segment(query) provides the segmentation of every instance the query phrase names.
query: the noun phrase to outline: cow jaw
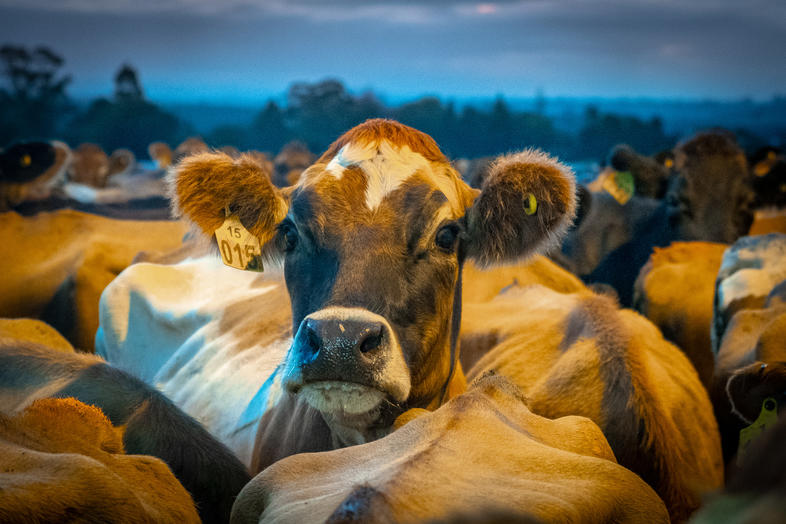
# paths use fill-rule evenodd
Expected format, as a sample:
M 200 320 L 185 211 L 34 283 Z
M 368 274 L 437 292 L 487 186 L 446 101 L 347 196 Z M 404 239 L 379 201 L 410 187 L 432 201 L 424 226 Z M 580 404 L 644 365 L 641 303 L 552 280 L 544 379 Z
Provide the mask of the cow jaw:
M 336 381 L 322 381 L 306 384 L 301 388 L 299 394 L 314 408 L 323 413 L 329 413 L 336 417 L 343 419 L 351 419 L 359 415 L 364 415 L 376 410 L 386 397 L 385 393 L 377 389 L 359 384 Z

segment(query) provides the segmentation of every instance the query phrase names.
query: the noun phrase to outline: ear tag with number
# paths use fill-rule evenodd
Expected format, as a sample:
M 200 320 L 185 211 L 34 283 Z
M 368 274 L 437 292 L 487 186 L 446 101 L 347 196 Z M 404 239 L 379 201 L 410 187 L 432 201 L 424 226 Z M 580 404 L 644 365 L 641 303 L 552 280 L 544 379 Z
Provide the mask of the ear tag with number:
M 215 231 L 215 236 L 224 264 L 237 269 L 259 272 L 263 271 L 260 245 L 258 239 L 244 227 L 238 218 L 234 214 L 228 215 L 226 219 L 220 228 Z
M 777 402 L 773 397 L 767 397 L 763 402 L 759 416 L 750 426 L 743 428 L 740 432 L 739 444 L 737 456 L 738 461 L 742 458 L 747 451 L 751 443 L 758 437 L 768 428 L 774 425 L 778 421 Z
M 625 205 L 633 195 L 635 189 L 633 175 L 627 171 L 620 172 L 616 171 L 608 174 L 603 181 L 602 186 L 609 194 L 611 194 L 620 205 Z

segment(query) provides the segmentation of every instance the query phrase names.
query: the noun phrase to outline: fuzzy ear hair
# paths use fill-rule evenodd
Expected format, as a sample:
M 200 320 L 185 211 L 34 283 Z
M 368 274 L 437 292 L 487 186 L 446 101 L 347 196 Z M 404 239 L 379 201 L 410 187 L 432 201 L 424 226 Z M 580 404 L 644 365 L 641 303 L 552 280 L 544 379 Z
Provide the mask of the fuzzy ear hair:
M 540 150 L 526 150 L 520 153 L 499 157 L 491 168 L 480 193 L 467 213 L 468 235 L 467 255 L 471 257 L 481 266 L 516 261 L 557 243 L 571 224 L 576 210 L 576 185 L 572 170 Z
M 172 199 L 173 215 L 189 219 L 209 238 L 222 225 L 226 217 L 226 209 L 235 214 L 249 231 L 257 237 L 262 245 L 269 241 L 275 233 L 275 226 L 287 215 L 288 203 L 281 191 L 272 184 L 269 174 L 252 156 L 242 155 L 235 159 L 224 153 L 202 153 L 186 157 L 168 173 L 169 195 Z

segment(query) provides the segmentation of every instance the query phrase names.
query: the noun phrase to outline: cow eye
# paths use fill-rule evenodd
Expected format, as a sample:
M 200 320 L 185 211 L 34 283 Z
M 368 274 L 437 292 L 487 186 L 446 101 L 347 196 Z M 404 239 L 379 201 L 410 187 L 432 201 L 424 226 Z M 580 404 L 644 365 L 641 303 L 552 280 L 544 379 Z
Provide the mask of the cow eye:
M 437 233 L 435 239 L 435 243 L 439 248 L 452 253 L 455 249 L 459 231 L 458 228 L 455 224 L 450 224 L 442 227 Z
M 290 252 L 294 250 L 297 245 L 299 240 L 297 231 L 293 224 L 284 221 L 279 227 L 279 232 L 281 240 L 281 247 L 286 252 Z

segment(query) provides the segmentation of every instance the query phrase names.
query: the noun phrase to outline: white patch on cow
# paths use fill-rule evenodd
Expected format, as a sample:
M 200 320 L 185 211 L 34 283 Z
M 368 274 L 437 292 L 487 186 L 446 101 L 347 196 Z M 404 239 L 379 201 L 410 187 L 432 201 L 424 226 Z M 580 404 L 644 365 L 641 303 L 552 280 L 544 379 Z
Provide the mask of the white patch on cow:
M 378 407 L 385 398 L 385 394 L 379 390 L 362 385 L 353 383 L 333 381 L 323 381 L 304 385 L 299 393 L 311 406 L 321 412 L 325 412 L 337 415 L 356 415 L 366 413 Z
M 413 151 L 407 146 L 395 146 L 385 139 L 377 143 L 349 143 L 342 147 L 336 156 L 327 164 L 326 171 L 339 180 L 343 177 L 345 168 L 352 166 L 360 167 L 366 175 L 367 186 L 365 196 L 365 202 L 368 209 L 373 211 L 378 207 L 387 195 L 396 189 L 408 179 L 416 173 L 421 172 L 430 178 L 434 177 L 431 167 L 431 163 L 419 153 Z

